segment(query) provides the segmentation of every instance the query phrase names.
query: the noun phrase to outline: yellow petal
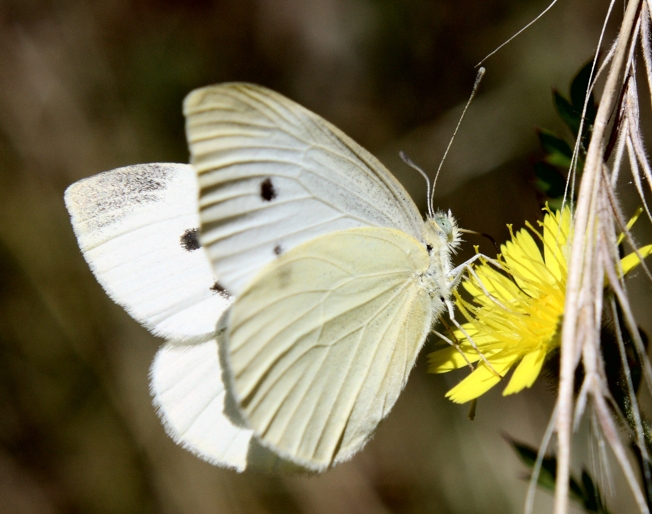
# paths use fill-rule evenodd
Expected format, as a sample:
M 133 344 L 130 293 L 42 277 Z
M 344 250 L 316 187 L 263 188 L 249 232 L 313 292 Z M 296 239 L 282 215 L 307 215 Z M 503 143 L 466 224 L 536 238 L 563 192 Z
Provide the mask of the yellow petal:
M 486 290 L 495 297 L 501 299 L 510 298 L 521 293 L 516 285 L 509 277 L 486 265 L 477 269 L 476 272 Z M 493 307 L 494 303 L 481 288 L 476 285 L 475 281 L 469 281 L 469 284 L 473 284 L 473 289 L 465 287 L 469 293 L 473 294 L 475 301 L 482 305 L 489 305 Z
M 433 352 L 428 355 L 428 372 L 433 373 L 443 373 L 458 369 L 460 369 L 468 366 L 467 362 L 459 351 L 453 347 L 449 347 Z M 479 355 L 474 351 L 469 352 L 464 352 L 469 362 L 473 363 L 479 360 Z
M 433 373 L 443 373 L 462 368 L 467 367 L 469 362 L 474 363 L 480 359 L 477 352 L 469 342 L 461 331 L 455 329 L 454 334 L 454 340 L 460 341 L 459 350 L 451 345 L 430 353 L 428 356 L 428 372 Z M 478 334 L 477 330 L 470 324 L 464 324 L 463 327 L 466 332 L 473 340 L 476 345 L 485 354 L 491 355 L 497 352 L 494 350 L 483 350 L 488 345 L 495 344 L 496 340 L 488 334 Z M 460 351 L 463 352 L 467 359 L 465 360 Z
M 547 267 L 555 278 L 559 281 L 565 281 L 566 277 L 566 258 L 569 251 L 569 236 L 571 219 L 569 207 L 565 207 L 561 213 L 550 214 L 546 214 L 543 224 L 544 226 L 543 234 L 544 244 L 544 259 Z
M 527 230 L 523 229 L 515 234 L 513 240 L 508 242 L 502 246 L 504 258 L 506 263 L 518 284 L 525 293 L 536 295 L 537 291 L 532 289 L 530 281 L 536 283 L 539 281 L 542 270 L 545 271 L 545 267 L 541 253 L 535 241 Z
M 514 372 L 507 386 L 503 392 L 503 396 L 519 392 L 523 389 L 531 387 L 540 373 L 546 354 L 546 347 L 542 344 L 538 349 L 524 356 Z
M 488 368 L 484 362 L 481 362 L 473 372 L 456 386 L 447 392 L 446 396 L 455 403 L 465 403 L 477 398 L 486 392 L 498 383 L 514 363 L 516 358 L 513 356 L 510 357 L 489 359 L 495 371 Z
M 624 274 L 626 274 L 637 266 L 642 262 L 639 257 L 634 251 L 626 256 L 621 260 L 621 264 Z M 643 259 L 652 253 L 652 245 L 648 245 L 639 249 L 638 252 Z
M 640 215 L 643 211 L 643 207 L 638 207 L 634 214 L 627 224 L 626 228 L 627 228 L 629 231 L 638 219 Z M 625 237 L 625 233 L 624 232 L 619 235 L 619 236 L 617 240 L 617 244 L 619 244 L 623 241 Z

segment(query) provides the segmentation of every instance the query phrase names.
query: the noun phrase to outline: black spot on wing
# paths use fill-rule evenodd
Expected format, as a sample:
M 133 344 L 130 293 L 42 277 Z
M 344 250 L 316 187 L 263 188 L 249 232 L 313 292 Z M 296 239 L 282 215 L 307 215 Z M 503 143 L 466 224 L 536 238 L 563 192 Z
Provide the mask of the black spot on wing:
M 275 255 L 280 256 L 283 251 L 282 247 L 280 245 L 276 245 L 273 250 Z
M 189 252 L 199 249 L 201 245 L 199 241 L 199 228 L 194 228 L 192 229 L 188 229 L 184 232 L 180 238 L 180 244 L 183 249 Z
M 428 254 L 430 254 L 432 252 L 433 248 L 433 246 L 429 244 L 427 244 L 426 247 Z
M 228 299 L 231 296 L 227 289 L 222 286 L 218 281 L 214 281 L 216 282 L 210 287 L 210 290 L 218 294 L 223 297 Z
M 271 178 L 266 178 L 261 184 L 261 194 L 260 192 L 261 198 L 265 201 L 270 201 L 277 197 L 276 191 L 272 182 Z

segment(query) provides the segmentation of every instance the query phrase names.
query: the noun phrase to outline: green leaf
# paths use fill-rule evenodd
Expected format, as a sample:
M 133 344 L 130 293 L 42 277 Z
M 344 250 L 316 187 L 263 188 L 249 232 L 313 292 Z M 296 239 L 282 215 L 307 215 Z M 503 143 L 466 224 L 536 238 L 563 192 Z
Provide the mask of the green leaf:
M 566 180 L 563 174 L 554 166 L 545 162 L 538 162 L 534 164 L 534 172 L 536 177 L 535 186 L 542 192 L 551 199 L 562 198 L 565 190 Z
M 577 74 L 572 81 L 570 90 L 571 98 L 571 103 L 575 111 L 581 113 L 583 109 L 586 93 L 589 86 L 589 81 L 593 62 L 591 59 Z M 586 122 L 588 125 L 592 125 L 595 119 L 596 109 L 593 93 L 591 93 L 587 106 L 586 117 Z
M 579 72 L 575 76 L 572 81 L 570 89 L 571 99 L 571 104 L 575 110 L 581 112 L 583 108 L 586 92 L 589 86 L 589 81 L 593 62 L 591 60 L 586 64 L 585 64 Z
M 564 205 L 563 204 L 563 197 L 557 197 L 559 198 L 555 198 L 548 200 L 548 206 L 553 212 L 556 211 L 560 211 Z
M 584 509 L 588 512 L 599 514 L 610 514 L 610 513 L 603 501 L 599 488 L 595 485 L 594 481 L 587 471 L 583 469 L 581 479 L 584 492 L 584 498 L 583 503 Z
M 629 364 L 630 373 L 634 391 L 638 393 L 643 376 L 643 364 L 639 358 L 639 354 L 635 349 L 633 341 L 626 341 L 626 351 Z M 647 334 L 643 329 L 639 328 L 639 334 L 642 340 L 644 347 L 647 348 L 649 340 Z
M 600 501 L 597 495 L 597 491 L 592 479 L 586 470 L 583 470 L 581 478 L 583 487 L 585 492 L 585 496 L 584 507 L 591 512 L 597 512 Z
M 575 112 L 579 113 L 580 117 L 584 107 L 585 97 L 588 88 L 591 71 L 594 62 L 590 59 L 576 75 L 573 80 L 570 88 L 571 100 L 571 104 Z M 593 94 L 591 93 L 588 100 L 585 116 L 585 130 L 583 134 L 583 140 L 594 123 L 597 111 Z
M 543 457 L 542 465 L 537 482 L 539 486 L 552 492 L 554 492 L 556 475 L 556 458 L 552 457 Z M 528 468 L 533 469 L 536 462 L 537 451 L 529 446 L 508 438 L 508 441 L 513 447 L 523 462 Z
M 580 481 L 571 476 L 569 480 L 569 497 L 583 506 L 586 512 L 598 514 L 610 514 L 603 502 L 601 494 L 599 489 L 592 478 L 586 470 L 583 470 Z M 539 475 L 537 484 L 541 487 L 551 492 L 555 491 L 555 484 L 557 461 L 554 456 L 545 456 L 542 461 L 542 466 Z M 510 443 L 526 466 L 530 469 L 534 468 L 536 462 L 537 452 L 534 448 L 506 437 L 507 441 Z
M 553 97 L 556 109 L 564 122 L 570 129 L 576 138 L 579 130 L 581 116 L 581 111 L 576 111 L 570 102 L 556 90 L 553 90 Z
M 627 419 L 631 419 L 631 405 L 625 372 L 621 359 L 618 339 L 612 325 L 606 325 L 601 330 L 600 336 L 602 353 L 605 364 L 607 383 L 612 396 L 622 413 Z M 643 376 L 643 364 L 640 359 L 629 330 L 622 330 L 623 341 L 627 363 L 628 373 L 634 387 L 634 393 L 638 392 Z M 617 313 L 619 325 L 625 327 L 625 323 L 620 305 L 617 305 Z M 639 334 L 646 349 L 648 345 L 647 334 L 639 328 Z
M 541 129 L 538 132 L 538 136 L 541 144 L 545 152 L 547 153 L 546 162 L 554 166 L 569 168 L 571 161 L 573 151 L 567 142 L 553 134 L 552 132 Z
M 571 476 L 569 479 L 569 494 L 570 498 L 580 503 L 584 504 L 586 499 L 585 497 L 585 493 L 582 487 L 575 478 Z

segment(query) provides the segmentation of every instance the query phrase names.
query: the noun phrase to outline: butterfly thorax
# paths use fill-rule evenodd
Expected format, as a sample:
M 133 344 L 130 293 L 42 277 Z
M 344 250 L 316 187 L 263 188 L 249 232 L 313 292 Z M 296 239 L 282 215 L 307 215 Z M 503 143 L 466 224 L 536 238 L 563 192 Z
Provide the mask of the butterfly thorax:
M 451 291 L 450 273 L 452 269 L 452 256 L 460 241 L 459 231 L 455 220 L 450 213 L 437 212 L 433 217 L 429 217 L 425 220 L 422 233 L 422 237 L 430 258 L 430 263 L 428 269 L 421 277 L 422 284 L 433 300 L 444 301 L 450 297 Z

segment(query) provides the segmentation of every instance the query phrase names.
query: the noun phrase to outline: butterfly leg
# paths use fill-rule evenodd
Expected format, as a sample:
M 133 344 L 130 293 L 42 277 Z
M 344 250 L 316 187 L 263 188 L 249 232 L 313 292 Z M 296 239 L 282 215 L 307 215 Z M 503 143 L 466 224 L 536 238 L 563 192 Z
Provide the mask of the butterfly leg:
M 501 263 L 497 260 L 483 254 L 478 253 L 466 261 L 454 268 L 449 272 L 449 277 L 452 277 L 451 282 L 451 287 L 456 288 L 460 281 L 462 277 L 465 270 L 472 272 L 471 264 L 473 264 L 476 260 L 481 259 L 493 265 L 499 269 L 503 269 Z
M 473 364 L 471 363 L 466 355 L 460 347 L 458 342 L 450 339 L 443 334 L 433 329 L 432 332 L 451 346 L 455 348 L 465 361 L 471 370 L 474 370 Z
M 449 273 L 449 277 L 452 277 L 451 282 L 451 290 L 456 289 L 463 276 L 464 272 L 467 271 L 475 278 L 476 282 L 479 287 L 487 297 L 503 309 L 507 310 L 507 308 L 501 303 L 488 291 L 471 265 L 472 263 L 481 258 L 485 261 L 493 265 L 499 269 L 503 269 L 500 262 L 483 254 L 476 254 L 476 255 L 455 268 Z M 450 314 L 450 308 L 449 310 L 449 316 Z
M 477 254 L 452 270 L 449 275 L 452 277 L 451 282 L 451 291 L 458 286 L 465 271 L 467 271 L 475 278 L 477 283 L 484 293 L 495 302 L 502 306 L 495 297 L 489 293 L 476 273 L 473 269 L 472 265 L 476 260 L 481 259 L 494 265 L 500 268 L 501 267 L 499 262 L 483 254 Z M 447 308 L 450 321 L 459 329 L 472 347 L 476 351 L 480 358 L 494 374 L 501 378 L 504 378 L 494 368 L 477 346 L 473 339 L 455 318 L 454 313 L 454 307 L 449 298 L 445 302 Z
M 471 346 L 477 353 L 480 358 L 495 375 L 502 379 L 504 377 L 497 372 L 477 346 L 475 342 L 471 336 L 467 332 L 463 327 L 454 317 L 451 313 L 452 307 L 452 303 L 449 299 L 446 304 L 450 304 L 449 309 L 449 317 L 450 321 L 454 324 L 457 329 L 460 330 Z M 468 359 L 464 358 L 468 363 Z

